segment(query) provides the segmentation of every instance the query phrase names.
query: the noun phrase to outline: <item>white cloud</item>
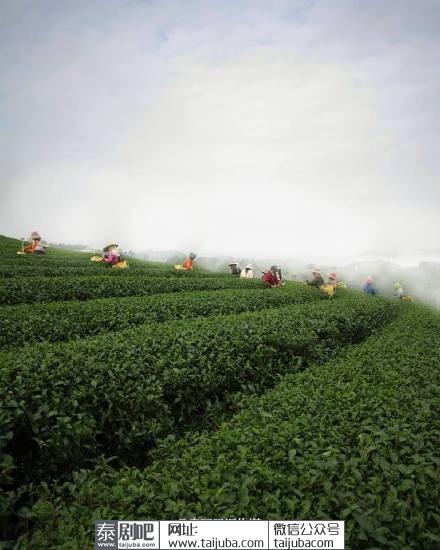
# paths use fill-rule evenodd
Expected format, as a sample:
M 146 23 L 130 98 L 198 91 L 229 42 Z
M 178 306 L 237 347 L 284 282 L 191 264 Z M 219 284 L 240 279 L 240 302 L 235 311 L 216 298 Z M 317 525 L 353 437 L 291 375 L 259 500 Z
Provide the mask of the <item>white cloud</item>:
M 80 241 L 96 244 L 114 237 L 128 247 L 197 249 L 205 253 L 259 254 L 336 253 L 373 248 L 436 247 L 439 227 L 438 141 L 434 139 L 440 121 L 437 105 L 439 82 L 435 60 L 440 50 L 437 28 L 440 10 L 435 3 L 397 3 L 319 2 L 302 4 L 282 1 L 267 6 L 266 2 L 200 3 L 152 2 L 115 2 L 103 11 L 102 4 L 68 6 L 70 11 L 37 16 L 36 23 L 47 22 L 47 31 L 26 62 L 22 43 L 32 46 L 32 31 L 40 37 L 28 13 L 16 15 L 25 28 L 9 34 L 9 51 L 21 56 L 21 65 L 2 57 L 6 76 L 0 110 L 6 113 L 10 132 L 3 142 L 5 198 L 2 202 L 2 232 L 18 235 L 35 226 L 54 241 Z M 38 189 L 38 207 L 25 199 Z

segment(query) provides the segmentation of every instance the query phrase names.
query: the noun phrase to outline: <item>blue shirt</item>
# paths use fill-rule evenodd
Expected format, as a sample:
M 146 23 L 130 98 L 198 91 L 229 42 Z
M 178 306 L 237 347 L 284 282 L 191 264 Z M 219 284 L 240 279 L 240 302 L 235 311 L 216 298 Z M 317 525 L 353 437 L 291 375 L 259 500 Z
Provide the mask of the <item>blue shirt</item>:
M 376 294 L 376 290 L 373 285 L 372 283 L 366 283 L 363 289 L 364 292 L 368 294 L 374 295 Z

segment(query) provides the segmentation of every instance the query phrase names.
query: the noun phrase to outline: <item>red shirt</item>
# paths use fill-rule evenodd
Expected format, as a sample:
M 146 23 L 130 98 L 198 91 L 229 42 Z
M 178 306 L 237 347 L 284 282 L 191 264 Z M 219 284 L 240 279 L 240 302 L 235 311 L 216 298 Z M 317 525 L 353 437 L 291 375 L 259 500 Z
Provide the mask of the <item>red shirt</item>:
M 267 285 L 268 286 L 275 286 L 279 284 L 279 282 L 276 276 L 273 272 L 269 271 L 263 275 L 262 280 L 263 284 Z

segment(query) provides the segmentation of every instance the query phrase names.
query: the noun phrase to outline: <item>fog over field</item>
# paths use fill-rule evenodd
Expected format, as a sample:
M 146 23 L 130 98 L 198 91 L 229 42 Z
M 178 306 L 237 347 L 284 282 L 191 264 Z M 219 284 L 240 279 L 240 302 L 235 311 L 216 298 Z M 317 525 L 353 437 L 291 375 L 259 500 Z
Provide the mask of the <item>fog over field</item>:
M 128 250 L 196 252 L 202 257 L 258 258 L 342 267 L 366 259 L 367 251 L 403 266 L 434 260 L 431 250 L 438 251 L 440 230 L 439 139 L 439 108 L 440 3 L 435 0 L 311 1 L 307 0 L 239 1 L 66 0 L 62 2 L 21 0 L 4 0 L 0 6 L 0 115 L 2 131 L 0 135 L 0 233 L 21 238 L 37 228 L 49 242 L 84 243 L 94 248 L 115 240 Z

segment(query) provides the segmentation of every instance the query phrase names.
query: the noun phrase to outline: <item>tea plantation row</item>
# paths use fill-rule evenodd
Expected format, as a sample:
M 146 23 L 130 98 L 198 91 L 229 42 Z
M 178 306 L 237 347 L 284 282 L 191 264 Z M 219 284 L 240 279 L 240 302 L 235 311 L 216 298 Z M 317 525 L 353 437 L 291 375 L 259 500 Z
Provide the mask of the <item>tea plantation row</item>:
M 106 466 L 90 471 L 79 471 L 67 482 L 38 488 L 39 497 L 21 527 L 29 532 L 21 538 L 22 548 L 44 549 L 67 548 L 88 548 L 93 538 L 94 520 L 98 518 L 125 519 L 147 518 L 162 519 L 201 517 L 243 517 L 273 519 L 345 519 L 347 548 L 396 548 L 433 549 L 439 547 L 439 447 L 440 425 L 439 408 L 440 316 L 424 309 L 402 305 L 399 318 L 378 334 L 324 366 L 316 366 L 294 375 L 287 375 L 274 390 L 250 401 L 244 410 L 213 433 L 190 436 L 184 441 L 164 443 L 152 464 L 145 469 L 127 468 L 118 471 Z
M 68 300 L 88 300 L 101 297 L 113 297 L 151 295 L 160 293 L 203 290 L 215 290 L 231 288 L 258 288 L 262 286 L 258 279 L 238 279 L 227 275 L 214 277 L 153 277 L 110 277 L 106 276 L 74 277 L 35 277 L 3 279 L 0 283 L 0 304 L 13 304 L 45 302 Z
M 14 264 L 10 266 L 0 266 L 0 279 L 8 279 L 16 277 L 73 277 L 94 276 L 127 277 L 215 277 L 220 274 L 199 270 L 189 271 L 176 271 L 173 266 L 163 266 L 162 268 L 138 265 L 130 265 L 129 269 L 116 269 L 102 263 L 91 263 L 79 266 L 75 263 L 69 266 L 63 262 L 62 265 L 54 267 L 45 263 L 37 268 L 33 265 L 29 265 L 23 266 Z
M 90 262 L 90 254 L 51 249 L 45 257 L 16 256 L 19 242 L 1 237 L 0 302 L 1 347 L 0 370 L 3 399 L 0 403 L 0 541 L 22 535 L 16 549 L 93 548 L 93 521 L 97 518 L 257 517 L 273 519 L 346 519 L 347 548 L 436 548 L 439 543 L 436 532 L 438 491 L 439 439 L 438 408 L 439 316 L 416 306 L 367 297 L 341 290 L 334 301 L 325 301 L 316 289 L 293 283 L 277 291 L 262 291 L 259 280 L 248 281 L 205 272 L 177 273 L 169 266 L 132 260 L 128 271 Z
M 293 284 L 274 293 L 263 290 L 226 290 L 172 293 L 149 296 L 98 299 L 85 302 L 62 302 L 31 304 L 3 307 L 0 311 L 0 324 L 2 328 L 0 335 L 0 346 L 5 350 L 45 341 L 64 341 L 105 332 L 118 331 L 148 322 L 158 322 L 203 316 L 211 316 L 273 308 L 290 304 L 309 302 L 324 298 L 319 291 L 309 286 Z
M 157 438 L 204 426 L 221 414 L 235 410 L 244 394 L 258 393 L 275 383 L 285 373 L 305 368 L 311 361 L 325 361 L 339 347 L 358 342 L 392 319 L 396 311 L 395 305 L 385 301 L 373 301 L 355 297 L 332 303 L 327 301 L 215 318 L 168 322 L 161 325 L 150 325 L 66 344 L 40 344 L 0 355 L 0 364 L 4 398 L 0 405 L 0 445 L 3 475 L 3 490 L 11 490 L 28 481 L 61 476 L 104 455 L 132 463 L 145 460 L 145 452 L 152 448 Z M 4 493 L 7 502 L 15 496 Z

